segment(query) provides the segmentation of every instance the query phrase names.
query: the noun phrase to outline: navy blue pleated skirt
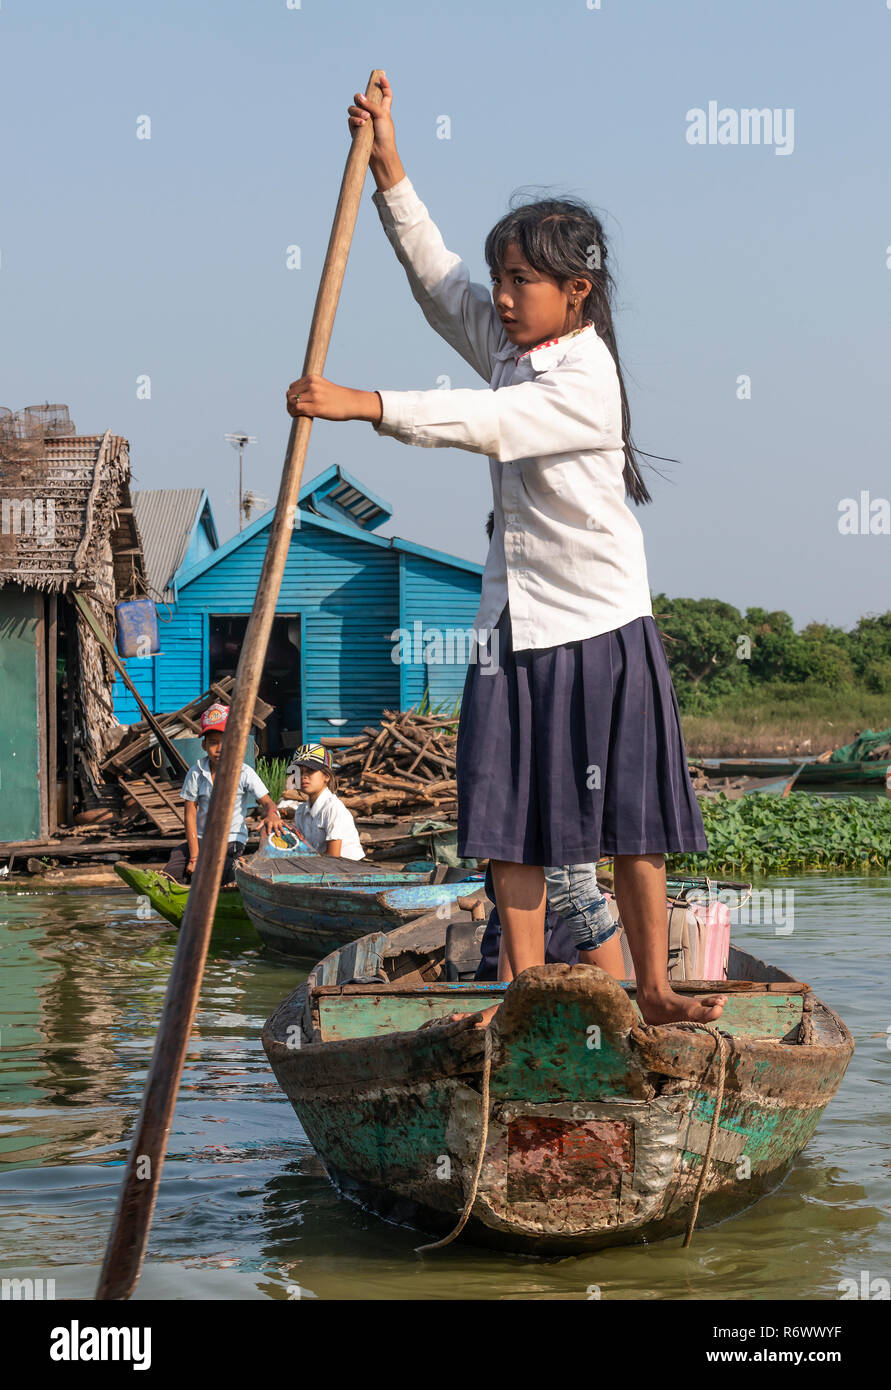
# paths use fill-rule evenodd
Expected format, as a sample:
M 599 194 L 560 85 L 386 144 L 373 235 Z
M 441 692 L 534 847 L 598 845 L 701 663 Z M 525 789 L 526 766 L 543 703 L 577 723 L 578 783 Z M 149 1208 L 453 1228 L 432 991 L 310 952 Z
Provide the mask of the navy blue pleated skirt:
M 555 647 L 513 653 L 509 611 L 506 607 L 498 624 L 497 661 L 490 665 L 491 637 L 484 661 L 469 664 L 457 736 L 458 855 L 546 866 L 594 862 L 602 855 L 705 851 L 708 843 L 688 770 L 677 700 L 655 619 L 643 616 L 613 631 Z

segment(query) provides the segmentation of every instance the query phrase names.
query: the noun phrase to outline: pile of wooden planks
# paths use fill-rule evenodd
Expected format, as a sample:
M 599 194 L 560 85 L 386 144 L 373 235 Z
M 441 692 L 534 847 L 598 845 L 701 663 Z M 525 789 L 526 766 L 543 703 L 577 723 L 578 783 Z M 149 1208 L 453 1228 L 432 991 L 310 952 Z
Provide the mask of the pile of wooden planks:
M 339 746 L 334 749 L 338 795 L 356 815 L 398 811 L 400 818 L 434 814 L 439 819 L 447 819 L 457 813 L 456 762 L 455 756 L 457 720 L 448 721 L 439 716 L 384 710 L 379 728 L 368 727 L 355 739 L 337 741 Z
M 140 772 L 156 770 L 162 762 L 157 737 L 143 720 L 129 726 L 118 745 L 101 764 L 102 773 L 112 777 L 129 776 L 134 769 Z M 169 738 L 186 737 L 201 737 L 200 716 L 212 704 L 220 702 L 228 705 L 231 701 L 235 677 L 226 677 L 216 683 L 212 683 L 208 690 L 177 711 L 155 715 L 155 722 Z M 265 721 L 273 707 L 258 699 L 255 704 L 253 726 L 261 729 L 265 727 Z M 174 780 L 187 769 L 176 767 Z
M 179 798 L 178 788 L 170 783 L 166 784 L 147 773 L 141 778 L 119 778 L 119 784 L 125 793 L 139 809 L 144 818 L 151 822 L 165 835 L 174 835 L 181 837 L 184 833 L 184 804 Z
M 153 716 L 154 728 L 144 721 L 128 726 L 116 746 L 100 765 L 106 786 L 107 807 L 100 812 L 94 808 L 79 816 L 79 830 L 88 823 L 106 833 L 127 829 L 134 822 L 147 822 L 163 835 L 181 837 L 184 832 L 182 803 L 179 794 L 189 764 L 173 743 L 170 751 L 159 744 L 158 729 L 169 742 L 182 737 L 201 737 L 200 716 L 214 702 L 230 703 L 235 677 L 225 677 L 179 710 Z M 262 729 L 273 707 L 258 698 L 255 704 L 253 726 Z

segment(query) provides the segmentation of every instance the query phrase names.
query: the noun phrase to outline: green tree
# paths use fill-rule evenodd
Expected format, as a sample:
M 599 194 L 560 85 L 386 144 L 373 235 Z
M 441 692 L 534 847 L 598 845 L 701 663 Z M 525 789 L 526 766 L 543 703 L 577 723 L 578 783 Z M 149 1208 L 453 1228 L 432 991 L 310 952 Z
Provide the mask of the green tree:
M 746 679 L 745 661 L 739 659 L 740 639 L 747 634 L 740 611 L 728 603 L 715 599 L 668 598 L 663 593 L 653 596 L 654 615 L 662 633 L 672 676 L 679 694 L 684 688 L 697 693 L 703 687 L 726 692 Z
M 863 683 L 870 692 L 880 694 L 891 694 L 891 659 L 885 660 L 868 661 L 862 670 L 861 677 Z
M 791 616 L 783 610 L 769 611 L 759 607 L 746 609 L 744 624 L 752 645 L 750 672 L 753 677 L 760 680 L 786 680 L 792 678 L 789 673 L 797 658 L 799 642 Z
M 849 635 L 842 629 L 819 623 L 809 623 L 800 634 L 800 648 L 797 653 L 797 667 L 792 679 L 813 681 L 826 686 L 851 685 L 855 680 L 855 670 L 851 656 Z
M 869 670 L 875 679 L 874 669 L 877 665 L 881 669 L 884 664 L 891 661 L 891 611 L 878 615 L 868 615 L 861 618 L 848 637 L 849 647 L 855 671 L 858 676 L 865 679 Z

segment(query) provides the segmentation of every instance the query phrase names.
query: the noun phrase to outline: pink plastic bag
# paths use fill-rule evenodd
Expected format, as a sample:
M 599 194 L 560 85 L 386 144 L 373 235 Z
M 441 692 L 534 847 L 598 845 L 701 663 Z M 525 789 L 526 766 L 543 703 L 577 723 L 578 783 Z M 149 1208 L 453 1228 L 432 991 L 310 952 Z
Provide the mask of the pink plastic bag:
M 693 901 L 688 904 L 688 912 L 692 913 L 699 927 L 698 940 L 694 954 L 693 978 L 708 980 L 722 980 L 727 978 L 727 969 L 730 941 L 730 911 L 728 905 L 715 898 L 705 902 Z

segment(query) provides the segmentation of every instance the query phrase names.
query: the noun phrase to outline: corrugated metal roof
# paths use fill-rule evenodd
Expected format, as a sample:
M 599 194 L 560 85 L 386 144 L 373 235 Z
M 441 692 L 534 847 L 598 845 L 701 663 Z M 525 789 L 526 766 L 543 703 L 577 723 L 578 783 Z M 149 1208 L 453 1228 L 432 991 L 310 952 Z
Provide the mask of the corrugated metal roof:
M 152 597 L 173 601 L 173 592 L 169 585 L 184 558 L 204 493 L 202 488 L 142 490 L 133 493 L 133 506 L 145 558 L 147 584 Z

